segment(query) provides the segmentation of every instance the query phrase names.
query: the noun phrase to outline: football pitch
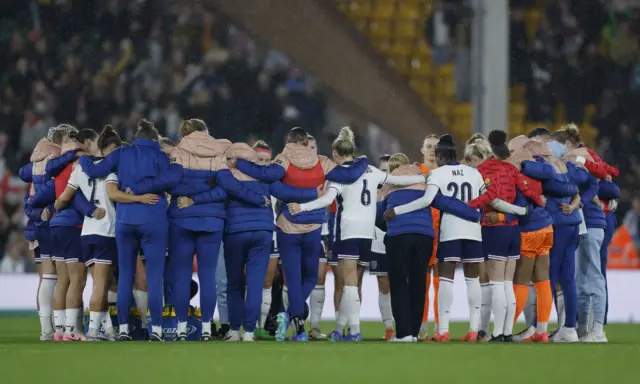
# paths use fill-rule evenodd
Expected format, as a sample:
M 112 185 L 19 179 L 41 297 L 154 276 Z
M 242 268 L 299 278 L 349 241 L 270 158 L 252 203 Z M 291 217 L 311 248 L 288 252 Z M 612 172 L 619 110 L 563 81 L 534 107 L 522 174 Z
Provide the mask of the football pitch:
M 215 382 L 222 379 L 224 383 L 386 383 L 390 384 L 431 382 L 442 383 L 581 383 L 617 384 L 640 382 L 640 325 L 615 324 L 607 326 L 608 344 L 471 344 L 456 342 L 444 344 L 425 343 L 393 344 L 380 341 L 384 330 L 381 323 L 364 323 L 361 329 L 366 341 L 356 344 L 350 343 L 310 342 L 305 344 L 262 341 L 251 343 L 217 341 L 209 343 L 190 342 L 182 343 L 171 342 L 163 343 L 138 342 L 118 343 L 58 343 L 38 341 L 39 322 L 35 315 L 0 314 L 0 383 L 108 383 L 115 384 Z M 452 328 L 452 337 L 462 336 L 466 330 L 466 324 L 455 324 Z M 323 332 L 330 332 L 332 323 L 323 323 Z

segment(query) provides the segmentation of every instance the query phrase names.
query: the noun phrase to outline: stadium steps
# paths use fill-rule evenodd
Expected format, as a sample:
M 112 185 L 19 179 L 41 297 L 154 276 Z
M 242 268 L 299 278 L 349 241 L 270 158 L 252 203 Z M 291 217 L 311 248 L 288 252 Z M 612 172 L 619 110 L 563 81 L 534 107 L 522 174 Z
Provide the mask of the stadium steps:
M 265 44 L 286 54 L 303 70 L 321 79 L 331 102 L 337 99 L 353 114 L 363 115 L 395 136 L 410 156 L 419 156 L 419 140 L 427 133 L 447 133 L 447 129 L 429 109 L 424 107 L 423 97 L 410 88 L 408 78 L 399 76 L 397 72 L 387 66 L 383 57 L 379 55 L 356 28 L 363 28 L 363 24 L 353 23 L 335 7 L 335 3 L 311 0 L 283 0 L 266 2 L 259 0 L 220 0 L 216 2 L 219 10 Z M 406 7 L 396 13 L 402 22 L 392 24 L 390 19 L 380 20 L 379 33 L 393 33 L 403 37 L 403 41 L 415 41 L 422 35 L 421 16 L 414 7 Z M 413 44 L 397 44 L 392 47 L 398 64 L 406 73 L 412 68 L 427 64 L 428 51 L 425 46 L 417 47 Z M 381 8 L 379 16 L 385 18 L 387 10 Z M 417 58 L 415 63 L 408 60 L 413 54 Z M 414 0 L 406 0 L 407 4 L 420 4 Z

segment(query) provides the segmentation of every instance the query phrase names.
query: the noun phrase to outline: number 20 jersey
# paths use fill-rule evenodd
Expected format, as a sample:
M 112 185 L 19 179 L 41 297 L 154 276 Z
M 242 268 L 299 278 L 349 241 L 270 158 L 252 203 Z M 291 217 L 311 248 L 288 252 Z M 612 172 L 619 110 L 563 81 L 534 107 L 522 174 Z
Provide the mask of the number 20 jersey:
M 437 187 L 443 195 L 455 198 L 465 203 L 476 198 L 481 194 L 484 193 L 485 185 L 482 175 L 474 168 L 460 164 L 453 164 L 440 167 L 430 172 L 427 182 L 428 185 L 433 185 Z M 467 221 L 445 212 L 441 212 L 439 241 L 443 242 L 462 239 L 482 241 L 482 233 L 481 224 Z
M 337 200 L 337 211 L 335 217 L 335 237 L 336 241 L 351 239 L 375 239 L 375 229 L 376 209 L 378 186 L 384 184 L 388 175 L 375 167 L 369 166 L 365 172 L 358 180 L 351 184 L 341 184 L 333 182 L 328 182 L 327 189 L 332 188 L 336 189 L 338 193 Z

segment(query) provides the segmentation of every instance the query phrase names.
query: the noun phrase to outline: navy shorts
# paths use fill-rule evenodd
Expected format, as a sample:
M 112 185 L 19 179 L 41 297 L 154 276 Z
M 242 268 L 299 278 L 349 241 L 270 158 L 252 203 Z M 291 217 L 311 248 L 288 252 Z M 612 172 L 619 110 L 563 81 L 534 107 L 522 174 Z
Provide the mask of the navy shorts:
M 518 226 L 501 226 L 489 227 L 483 226 L 482 231 L 484 255 L 485 255 L 486 259 L 506 261 L 507 260 L 516 260 L 520 258 L 521 244 L 521 234 Z
M 270 258 L 279 258 L 279 253 L 278 244 L 276 239 L 274 239 L 271 245 Z
M 483 242 L 479 241 L 464 239 L 459 239 L 457 240 L 452 240 L 438 243 L 437 258 L 438 262 L 450 262 L 477 263 L 484 262 Z
M 40 259 L 51 259 L 54 253 L 53 245 L 54 243 L 51 236 L 51 230 L 49 226 L 36 226 L 36 237 L 38 244 L 40 255 Z
M 367 256 L 371 249 L 372 243 L 372 239 L 354 239 L 335 241 L 333 245 L 333 257 L 339 259 L 357 260 L 360 265 L 367 266 L 368 264 Z
M 109 237 L 97 235 L 87 235 L 85 236 L 81 236 L 82 252 L 82 260 L 86 266 L 90 266 L 96 264 L 116 265 L 117 263 L 118 254 L 116 242 L 114 237 Z
M 327 263 L 328 261 L 328 251 L 327 253 L 328 247 L 328 236 L 322 236 L 321 246 L 320 253 L 319 262 L 322 263 Z
M 81 262 L 82 257 L 81 228 L 69 227 L 51 227 L 51 234 L 56 248 L 53 254 L 52 259 L 57 262 L 66 262 L 70 263 L 75 262 Z
M 369 274 L 376 276 L 388 276 L 388 258 L 386 254 L 382 253 L 378 253 L 371 251 L 369 251 L 367 258 L 368 263 L 369 267 Z

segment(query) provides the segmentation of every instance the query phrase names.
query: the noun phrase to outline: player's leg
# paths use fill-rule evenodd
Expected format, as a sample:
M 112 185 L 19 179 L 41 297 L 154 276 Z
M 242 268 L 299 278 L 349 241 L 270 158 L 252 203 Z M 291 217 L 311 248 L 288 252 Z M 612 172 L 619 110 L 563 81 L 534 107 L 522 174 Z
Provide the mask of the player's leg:
M 86 275 L 87 269 L 82 259 L 81 228 L 68 228 L 66 232 L 69 240 L 66 244 L 67 248 L 65 261 L 69 278 L 69 286 L 66 297 L 65 328 L 65 338 L 69 340 L 84 340 L 84 333 L 82 324 L 83 310 L 83 300 L 82 296 L 86 283 Z
M 214 232 L 201 232 L 196 235 L 195 239 L 196 245 L 197 267 L 198 278 L 200 286 L 200 297 L 201 317 L 203 324 L 210 323 L 213 319 L 217 297 L 217 288 L 216 269 L 219 264 L 220 251 L 223 235 L 222 231 Z M 241 267 L 241 275 L 244 270 Z M 211 333 L 211 329 L 205 329 Z M 191 275 L 188 280 L 191 281 Z M 185 328 L 186 331 L 186 324 L 184 324 Z M 243 300 L 244 296 L 240 298 Z
M 255 332 L 256 338 L 265 338 L 269 336 L 265 328 L 266 324 L 272 304 L 273 283 L 276 275 L 279 257 L 273 253 L 273 247 L 272 249 L 263 286 L 260 318 Z
M 288 305 L 285 303 L 286 312 L 282 312 L 278 314 L 278 328 L 276 334 L 276 341 L 281 342 L 285 340 L 286 334 L 291 320 L 290 313 L 300 317 L 304 311 L 304 301 L 302 293 L 302 251 L 303 235 L 286 234 L 277 228 L 277 236 L 280 253 L 280 259 L 282 263 L 283 276 L 286 277 Z M 294 324 L 294 334 L 298 329 L 300 324 Z M 285 300 L 283 287 L 283 301 Z M 317 280 L 317 271 L 315 277 Z
M 492 292 L 492 307 L 494 326 L 491 341 L 500 342 L 504 340 L 505 323 L 508 307 L 505 285 L 505 277 L 507 270 L 508 251 L 511 239 L 507 237 L 511 233 L 506 233 L 503 227 L 483 227 L 482 232 L 483 244 L 487 259 L 486 265 L 486 269 L 489 276 Z
M 392 341 L 412 342 L 413 340 L 411 325 L 411 310 L 409 286 L 408 281 L 409 273 L 409 262 L 411 257 L 411 253 L 405 240 L 407 235 L 397 235 L 393 236 L 387 235 L 385 239 L 386 250 L 389 257 L 389 277 L 391 292 L 391 301 L 393 316 L 395 320 L 396 336 Z M 421 288 L 423 289 L 426 284 L 426 281 Z
M 246 262 L 246 296 L 244 308 L 243 325 L 244 332 L 243 337 L 243 341 L 255 341 L 254 332 L 255 327 L 260 315 L 260 304 L 262 296 L 262 289 L 270 257 L 270 250 L 272 239 L 272 233 L 269 231 L 258 231 L 252 233 L 254 238 L 253 245 L 249 250 Z
M 615 212 L 611 211 L 606 215 L 607 227 L 605 230 L 605 237 L 600 251 L 601 263 L 601 271 L 605 279 L 606 300 L 605 313 L 605 317 L 604 324 L 607 325 L 607 317 L 609 304 L 608 299 L 608 289 L 606 269 L 607 264 L 608 260 L 608 248 L 616 229 L 617 224 L 616 219 Z
M 505 318 L 504 329 L 503 333 L 505 342 L 513 342 L 513 329 L 515 321 L 516 299 L 513 284 L 513 279 L 516 267 L 517 259 L 509 258 L 507 261 L 505 272 L 505 293 L 507 306 L 507 310 Z
M 40 269 L 42 276 L 38 292 L 39 315 L 41 327 L 41 340 L 51 340 L 54 338 L 53 315 L 53 297 L 58 278 L 54 263 L 49 256 L 45 257 L 41 257 L 41 264 Z
M 419 339 L 423 340 L 428 338 L 428 319 L 430 308 L 430 300 L 429 296 L 431 281 L 432 268 L 430 265 L 427 270 L 426 280 L 425 295 L 423 314 L 420 332 L 418 336 Z
M 462 241 L 463 246 L 462 253 L 463 270 L 465 278 L 465 283 L 467 290 L 467 296 L 469 312 L 469 328 L 466 336 L 463 341 L 473 342 L 477 342 L 481 316 L 482 294 L 482 289 L 480 283 L 480 267 L 484 262 L 484 252 L 482 242 L 467 240 Z
M 310 313 L 310 327 L 309 338 L 315 340 L 322 340 L 326 339 L 326 335 L 322 334 L 320 330 L 320 325 L 325 299 L 325 284 L 327 269 L 328 269 L 326 248 L 325 244 L 327 241 L 323 239 L 320 254 L 320 258 L 318 270 L 318 280 L 316 285 L 311 293 L 309 301 Z
M 53 309 L 55 332 L 54 340 L 58 341 L 62 341 L 64 337 L 64 332 L 66 324 L 66 295 L 70 282 L 66 264 L 63 259 L 58 261 L 56 256 L 55 261 L 55 269 L 57 272 L 57 283 L 56 283 L 53 295 Z
M 425 255 L 431 255 L 433 247 L 433 237 L 420 234 L 411 234 L 410 240 L 411 246 L 409 265 L 409 290 L 410 294 L 411 332 L 412 337 L 417 341 L 421 326 L 423 316 L 426 291 L 427 270 L 430 258 Z
M 116 222 L 116 239 L 118 251 L 118 279 L 117 302 L 117 307 L 119 327 L 119 334 L 118 339 L 121 341 L 127 341 L 131 340 L 129 333 L 129 312 L 133 297 L 133 284 L 138 254 L 140 247 L 139 237 L 135 234 L 136 226 Z
M 558 229 L 559 235 L 553 239 L 559 238 L 563 238 L 563 242 L 560 244 L 562 250 L 559 271 L 558 281 L 563 291 L 565 308 L 565 321 L 563 327 L 558 331 L 554 337 L 554 342 L 577 342 L 579 339 L 576 331 L 577 305 L 577 298 L 575 278 L 575 254 L 577 249 L 579 238 L 579 231 L 578 226 L 562 226 Z
M 227 295 L 227 279 L 226 264 L 224 256 L 224 242 L 220 246 L 218 261 L 216 268 L 216 295 L 218 312 L 220 324 L 220 328 L 218 331 L 218 336 L 223 339 L 224 337 L 230 329 L 229 320 L 229 313 Z
M 144 251 L 146 263 L 146 270 L 148 290 L 148 304 L 151 322 L 152 332 L 150 336 L 150 341 L 163 341 L 163 335 L 162 327 L 163 295 L 164 291 L 163 280 L 164 270 L 166 258 L 166 251 L 168 246 L 169 224 L 167 220 L 162 222 L 150 223 L 139 226 L 138 231 L 141 236 L 141 246 Z M 189 258 L 189 270 L 191 272 L 192 266 L 191 258 Z M 190 283 L 191 279 L 189 278 L 187 284 L 187 290 L 190 290 Z M 187 314 L 188 312 L 188 304 L 189 292 L 187 292 Z
M 521 234 L 522 238 L 521 254 L 522 256 L 517 262 L 514 277 L 514 285 L 513 287 L 516 300 L 516 306 L 514 318 L 515 323 L 526 306 L 530 290 L 530 285 L 537 254 L 537 248 L 536 244 L 537 240 L 536 232 L 524 232 Z M 523 332 L 514 335 L 514 341 L 522 342 L 523 341 L 531 341 L 535 330 L 528 325 Z
M 478 264 L 479 270 L 479 279 L 481 287 L 481 299 L 480 322 L 478 334 L 478 339 L 482 341 L 489 341 L 489 329 L 491 317 L 492 301 L 492 292 L 491 285 L 488 274 L 486 270 L 486 261 Z
M 141 325 L 142 329 L 147 330 L 148 301 L 148 286 L 146 278 L 146 267 L 143 255 L 136 258 L 136 268 L 134 278 L 134 283 L 133 296 L 135 304 L 141 315 Z M 170 278 L 171 290 L 173 293 L 173 274 Z
M 579 258 L 579 263 L 576 269 L 576 284 L 578 288 L 578 302 L 579 306 L 578 317 L 578 335 L 581 336 L 581 341 L 590 342 L 606 342 L 607 340 L 603 329 L 604 325 L 606 302 L 606 293 L 604 277 L 601 272 L 600 257 L 600 250 L 604 237 L 604 229 L 600 228 L 588 228 L 588 233 L 586 239 L 582 239 L 578 249 L 577 258 Z M 593 328 L 589 330 L 588 325 L 590 307 L 593 307 Z
M 541 254 L 536 257 L 532 280 L 533 280 L 537 297 L 536 330 L 533 341 L 540 342 L 548 342 L 548 337 L 547 333 L 548 323 L 552 308 L 553 301 L 551 287 L 549 280 L 549 267 L 550 269 L 549 252 L 552 244 L 553 234 L 549 232 L 548 246 L 541 250 Z
M 439 242 L 437 250 L 438 268 L 440 279 L 440 287 L 438 295 L 439 304 L 438 308 L 439 316 L 439 327 L 438 332 L 434 334 L 433 340 L 439 342 L 446 342 L 450 341 L 449 326 L 450 311 L 453 303 L 453 283 L 455 275 L 456 264 L 462 260 L 463 250 L 463 244 L 462 240 L 452 240 L 454 241 Z
M 301 252 L 302 269 L 301 282 L 301 295 L 300 310 L 290 299 L 290 310 L 289 310 L 296 335 L 292 340 L 295 341 L 306 341 L 308 337 L 305 331 L 304 325 L 305 319 L 305 306 L 306 300 L 310 297 L 311 293 L 316 285 L 318 275 L 319 257 L 321 249 L 321 228 L 302 235 Z M 293 287 L 289 284 L 290 280 L 287 278 L 288 285 L 291 289 Z
M 229 234 L 225 236 L 225 242 L 224 255 L 227 272 L 227 294 L 229 315 L 230 329 L 223 338 L 228 341 L 240 341 L 240 329 L 242 325 L 245 306 L 245 291 L 246 283 L 244 270 L 252 240 L 252 232 L 241 232 L 239 233 Z

